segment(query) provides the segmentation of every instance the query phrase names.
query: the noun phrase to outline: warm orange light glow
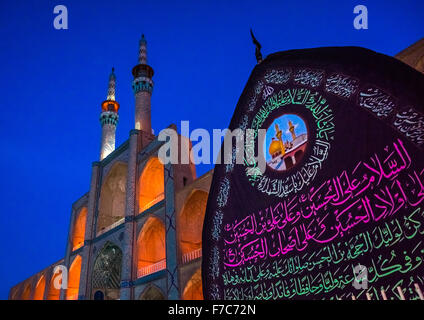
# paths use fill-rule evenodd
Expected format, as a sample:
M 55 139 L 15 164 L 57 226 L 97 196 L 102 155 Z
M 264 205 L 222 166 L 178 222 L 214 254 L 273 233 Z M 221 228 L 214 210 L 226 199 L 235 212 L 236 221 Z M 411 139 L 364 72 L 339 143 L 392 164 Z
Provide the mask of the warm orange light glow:
M 184 288 L 182 299 L 185 300 L 203 300 L 202 282 L 201 275 L 201 269 L 199 268 L 193 275 L 187 283 L 185 289 Z
M 62 273 L 60 272 L 58 272 L 53 275 L 50 281 L 48 294 L 47 299 L 48 300 L 59 300 L 60 296 L 60 289 L 56 289 L 54 283 L 56 282 L 59 284 L 63 283 L 62 282 Z
M 18 298 L 18 287 L 14 287 L 11 292 L 10 299 L 13 300 L 17 300 Z
M 72 243 L 73 247 L 73 251 L 83 246 L 84 242 L 85 232 L 85 228 L 87 212 L 87 208 L 83 207 L 78 214 L 77 218 L 76 218 L 74 226 Z
M 80 279 L 81 265 L 82 259 L 80 255 L 77 255 L 71 265 L 69 272 L 68 288 L 66 294 L 66 299 L 69 300 L 78 300 L 79 285 Z
M 202 232 L 204 216 L 205 215 L 208 193 L 200 190 L 195 190 L 186 201 L 178 220 L 178 228 L 180 248 L 181 254 L 184 255 L 199 249 L 202 247 Z
M 35 289 L 33 299 L 36 300 L 42 300 L 44 299 L 45 283 L 45 278 L 42 274 L 38 281 Z
M 139 212 L 142 212 L 151 207 L 155 204 L 161 201 L 164 197 L 164 166 L 160 162 L 158 158 L 154 157 L 148 161 L 139 180 Z
M 27 284 L 24 289 L 21 296 L 21 300 L 28 300 L 30 299 L 31 291 L 31 285 L 29 284 Z
M 146 222 L 143 227 L 138 237 L 137 244 L 137 264 L 138 270 L 145 267 L 158 263 L 166 258 L 165 235 L 165 228 L 161 220 L 155 217 L 150 217 Z
M 119 103 L 113 100 L 107 100 L 101 103 L 103 104 L 101 105 L 102 111 L 106 112 L 107 111 L 112 111 L 116 113 L 117 113 L 120 107 Z
M 102 186 L 100 197 L 99 214 L 97 224 L 97 233 L 110 226 L 121 219 L 125 216 L 126 183 L 127 181 L 127 165 L 122 163 L 116 163 L 108 174 Z

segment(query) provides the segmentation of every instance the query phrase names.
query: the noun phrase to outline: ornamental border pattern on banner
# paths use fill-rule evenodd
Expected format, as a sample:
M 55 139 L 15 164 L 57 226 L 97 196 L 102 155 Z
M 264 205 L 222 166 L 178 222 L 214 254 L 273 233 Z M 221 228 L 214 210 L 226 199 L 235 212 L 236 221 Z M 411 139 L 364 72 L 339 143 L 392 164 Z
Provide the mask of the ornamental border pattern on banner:
M 324 80 L 324 91 L 343 99 L 351 99 L 359 91 L 356 97 L 356 104 L 401 133 L 405 137 L 420 148 L 424 147 L 424 115 L 417 111 L 411 106 L 407 105 L 402 108 L 398 107 L 395 98 L 373 85 L 367 84 L 362 88 L 359 79 L 338 73 L 332 73 L 327 79 L 325 70 L 305 67 L 294 68 L 286 66 L 276 70 L 267 70 L 262 77 L 266 84 L 262 80 L 258 81 L 246 105 L 246 113 L 250 114 L 255 108 L 259 99 L 264 97 L 271 101 L 275 95 L 268 98 L 269 86 L 274 91 L 270 85 L 288 84 L 292 78 L 293 85 L 298 85 L 300 90 L 304 87 L 315 89 L 320 88 Z M 233 172 L 237 149 L 233 148 L 232 157 L 233 163 L 225 166 L 225 175 L 220 181 L 220 187 L 216 201 L 220 200 L 220 207 L 216 209 L 212 218 L 213 223 L 212 230 L 212 239 L 213 246 L 209 258 L 209 269 L 213 280 L 210 286 L 210 297 L 216 300 L 223 299 L 217 282 L 220 274 L 218 244 L 220 239 L 223 220 L 223 214 L 222 210 L 226 205 L 231 189 L 231 184 L 228 176 Z M 245 114 L 238 127 L 246 128 L 246 121 L 249 117 Z

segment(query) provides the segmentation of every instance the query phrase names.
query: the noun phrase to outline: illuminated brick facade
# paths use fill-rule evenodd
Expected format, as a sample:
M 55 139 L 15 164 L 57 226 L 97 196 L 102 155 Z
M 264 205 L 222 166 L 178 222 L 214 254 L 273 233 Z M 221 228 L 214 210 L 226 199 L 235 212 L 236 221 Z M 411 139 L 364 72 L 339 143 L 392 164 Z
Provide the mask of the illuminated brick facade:
M 12 288 L 9 295 L 10 299 L 168 299 L 201 298 L 201 284 L 199 280 L 201 261 L 201 232 L 206 203 L 204 199 L 208 192 L 212 176 L 212 171 L 197 179 L 194 164 L 182 165 L 162 165 L 158 159 L 158 151 L 162 143 L 151 133 L 150 102 L 153 86 L 153 69 L 147 65 L 147 43 L 143 36 L 141 40 L 138 63 L 133 69 L 133 89 L 135 96 L 135 129 L 130 132 L 128 140 L 115 149 L 115 132 L 118 119 L 119 104 L 115 100 L 115 76 L 113 70 L 110 76 L 107 99 L 103 102 L 100 119 L 102 130 L 100 161 L 93 162 L 90 190 L 72 205 L 71 219 L 65 257 Z M 64 265 L 67 269 L 68 289 L 55 290 L 53 273 L 56 265 Z M 191 237 L 186 225 L 184 231 L 190 237 L 182 249 L 179 231 L 180 217 L 184 211 L 184 219 L 190 219 Z M 202 198 L 190 196 L 197 192 L 202 192 Z M 190 208 L 195 208 L 195 212 L 191 215 Z M 63 275 L 58 272 L 55 277 L 59 278 Z M 180 144 L 185 138 L 180 137 Z

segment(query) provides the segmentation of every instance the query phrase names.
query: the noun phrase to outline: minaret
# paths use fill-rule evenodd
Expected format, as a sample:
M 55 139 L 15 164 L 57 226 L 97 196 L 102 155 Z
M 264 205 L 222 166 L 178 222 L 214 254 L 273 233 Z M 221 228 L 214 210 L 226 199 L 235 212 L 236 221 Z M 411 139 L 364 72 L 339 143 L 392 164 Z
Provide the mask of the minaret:
M 154 73 L 152 68 L 147 63 L 147 43 L 143 34 L 139 42 L 139 53 L 138 64 L 132 69 L 133 79 L 132 86 L 135 97 L 135 129 L 141 130 L 149 134 L 152 134 L 151 123 L 151 98 L 153 87 L 153 83 L 152 78 Z
M 292 141 L 294 141 L 296 139 L 295 128 L 292 122 L 289 119 L 288 123 L 289 127 L 289 130 L 292 136 Z
M 284 144 L 282 140 L 282 132 L 279 127 L 277 123 L 275 123 L 275 126 L 276 136 L 280 145 L 280 149 L 283 156 L 285 153 L 285 148 Z
M 102 160 L 115 150 L 115 136 L 116 128 L 119 118 L 118 112 L 119 108 L 119 103 L 115 101 L 115 87 L 116 77 L 114 73 L 114 68 L 112 68 L 112 71 L 109 77 L 109 81 L 108 88 L 107 99 L 101 104 L 102 112 L 100 116 L 100 121 L 102 128 L 102 136 L 100 154 L 100 160 Z

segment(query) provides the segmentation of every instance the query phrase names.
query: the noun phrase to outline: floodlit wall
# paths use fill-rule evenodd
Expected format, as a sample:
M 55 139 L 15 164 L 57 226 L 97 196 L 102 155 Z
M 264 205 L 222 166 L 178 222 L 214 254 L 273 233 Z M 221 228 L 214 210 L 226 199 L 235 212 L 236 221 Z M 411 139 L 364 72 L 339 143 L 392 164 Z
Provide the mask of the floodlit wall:
M 157 157 L 152 157 L 147 163 L 140 177 L 139 182 L 139 212 L 143 212 L 157 203 L 164 199 L 164 167 Z

